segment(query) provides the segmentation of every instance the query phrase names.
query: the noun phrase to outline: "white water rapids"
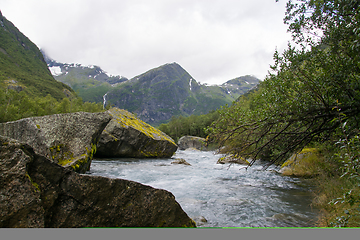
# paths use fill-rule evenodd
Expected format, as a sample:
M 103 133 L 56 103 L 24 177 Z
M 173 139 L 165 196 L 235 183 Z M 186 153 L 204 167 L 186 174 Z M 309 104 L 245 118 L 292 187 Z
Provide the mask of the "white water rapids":
M 310 207 L 311 197 L 310 188 L 298 178 L 286 177 L 282 176 L 272 169 L 263 170 L 260 163 L 254 165 L 247 170 L 243 169 L 239 170 L 244 165 L 215 164 L 220 156 L 212 152 L 194 151 L 182 151 L 178 150 L 172 159 L 131 159 L 127 158 L 109 159 L 94 159 L 88 174 L 97 175 L 113 178 L 120 178 L 134 181 L 157 188 L 165 189 L 173 193 L 177 201 L 190 218 L 197 219 L 201 216 L 207 220 L 207 222 L 198 221 L 198 227 L 313 227 L 318 212 Z M 173 158 L 183 158 L 192 166 L 172 164 Z

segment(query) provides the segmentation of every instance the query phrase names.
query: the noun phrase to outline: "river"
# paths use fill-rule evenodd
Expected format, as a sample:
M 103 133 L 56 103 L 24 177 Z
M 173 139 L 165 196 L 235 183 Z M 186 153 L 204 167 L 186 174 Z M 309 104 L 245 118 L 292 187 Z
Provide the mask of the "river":
M 165 189 L 173 193 L 177 201 L 186 213 L 198 223 L 198 227 L 313 227 L 317 216 L 317 210 L 311 208 L 311 187 L 298 178 L 286 177 L 279 174 L 271 167 L 266 170 L 262 169 L 263 164 L 257 163 L 246 170 L 244 165 L 215 164 L 221 155 L 216 155 L 212 152 L 189 150 L 182 151 L 178 150 L 173 157 L 185 159 L 191 166 L 180 164 L 170 164 L 175 159 L 132 159 L 128 158 L 110 159 L 93 159 L 90 170 L 87 174 L 116 178 L 120 178 L 134 181 L 157 188 Z

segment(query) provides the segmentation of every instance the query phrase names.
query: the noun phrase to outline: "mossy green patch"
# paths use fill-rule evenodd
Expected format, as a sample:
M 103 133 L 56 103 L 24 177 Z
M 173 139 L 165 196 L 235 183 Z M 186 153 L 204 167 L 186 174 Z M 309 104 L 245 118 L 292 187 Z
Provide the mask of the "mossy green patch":
M 317 175 L 319 171 L 317 162 L 318 162 L 320 157 L 316 148 L 305 148 L 301 151 L 293 155 L 285 162 L 281 165 L 282 173 L 283 175 L 301 177 L 311 177 Z
M 281 165 L 281 168 L 289 166 L 294 163 L 299 155 L 302 154 L 312 153 L 316 154 L 318 150 L 315 148 L 305 148 L 303 149 L 299 152 L 290 157 L 290 158 Z
M 75 157 L 74 156 L 73 152 L 69 151 L 66 147 L 65 145 L 61 144 L 56 145 L 49 148 L 51 153 L 51 157 L 53 161 L 64 167 L 70 166 L 76 171 L 80 170 L 83 166 L 87 164 L 89 160 L 91 160 L 96 152 L 96 144 L 92 143 L 91 144 L 90 150 L 87 146 L 85 152 L 79 156 Z
M 121 126 L 125 128 L 131 127 L 143 133 L 149 137 L 153 139 L 160 140 L 165 140 L 170 142 L 176 145 L 174 141 L 164 133 L 148 124 L 137 118 L 131 113 L 125 110 L 116 108 L 113 108 L 109 110 L 109 111 L 112 116 L 118 123 Z
M 40 189 L 38 184 L 32 180 L 32 179 L 28 173 L 26 172 L 25 176 L 28 177 L 31 183 L 35 188 L 34 192 L 35 191 L 36 192 L 40 192 Z

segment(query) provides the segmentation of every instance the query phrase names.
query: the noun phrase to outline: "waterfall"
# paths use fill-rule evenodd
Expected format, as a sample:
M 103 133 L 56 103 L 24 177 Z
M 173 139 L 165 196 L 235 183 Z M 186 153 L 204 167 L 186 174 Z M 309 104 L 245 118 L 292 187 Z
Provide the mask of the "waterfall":
M 103 97 L 103 107 L 105 110 L 106 104 L 106 100 L 107 92 Z

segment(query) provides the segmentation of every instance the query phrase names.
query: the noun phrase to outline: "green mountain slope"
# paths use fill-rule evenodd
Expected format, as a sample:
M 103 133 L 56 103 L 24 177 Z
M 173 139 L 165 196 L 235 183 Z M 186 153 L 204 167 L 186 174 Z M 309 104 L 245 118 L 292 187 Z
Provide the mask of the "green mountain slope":
M 129 80 L 127 78 L 119 76 L 109 76 L 99 66 L 84 66 L 80 64 L 69 64 L 57 62 L 49 57 L 43 52 L 44 56 L 49 68 L 56 79 L 72 87 L 83 100 L 97 103 L 108 104 L 133 112 L 142 120 L 155 126 L 167 122 L 174 116 L 185 116 L 206 114 L 210 111 L 215 110 L 224 105 L 230 104 L 234 101 L 241 95 L 253 88 L 259 83 L 259 79 L 251 76 L 244 76 L 230 80 L 221 85 L 213 85 L 201 84 L 192 78 L 192 76 L 177 63 L 167 64 L 150 70 Z
M 44 97 L 49 94 L 55 99 L 59 100 L 75 92 L 68 86 L 55 80 L 51 74 L 44 60 L 43 56 L 35 44 L 33 43 L 24 35 L 10 22 L 0 13 L 0 87 L 4 89 L 13 89 L 17 91 L 24 91 L 27 95 L 35 97 L 40 96 Z
M 92 65 L 88 66 L 84 66 L 79 64 L 74 64 L 60 63 L 48 57 L 43 50 L 42 53 L 49 68 L 55 79 L 70 86 L 78 95 L 80 97 L 85 101 L 100 103 L 104 102 L 103 101 L 103 97 L 112 87 L 112 86 L 117 84 L 128 80 L 127 78 L 120 76 L 110 76 L 103 70 L 100 67 Z
M 45 62 L 42 54 L 35 44 L 33 43 L 25 36 L 9 21 L 0 13 L 0 122 L 14 121 L 22 118 L 47 115 L 59 113 L 64 113 L 82 111 L 90 112 L 103 111 L 102 104 L 89 103 L 89 102 L 84 103 L 69 86 L 54 79 Z
M 145 73 L 135 77 L 115 87 L 107 93 L 106 98 L 107 103 L 111 103 L 117 107 L 126 109 L 137 114 L 138 117 L 149 124 L 157 125 L 169 121 L 171 117 L 180 115 L 184 116 L 205 114 L 220 107 L 231 103 L 248 90 L 257 85 L 259 80 L 250 76 L 243 77 L 231 80 L 220 86 L 215 85 L 211 86 L 199 83 L 176 62 L 171 64 L 166 64 L 157 68 L 150 70 Z

